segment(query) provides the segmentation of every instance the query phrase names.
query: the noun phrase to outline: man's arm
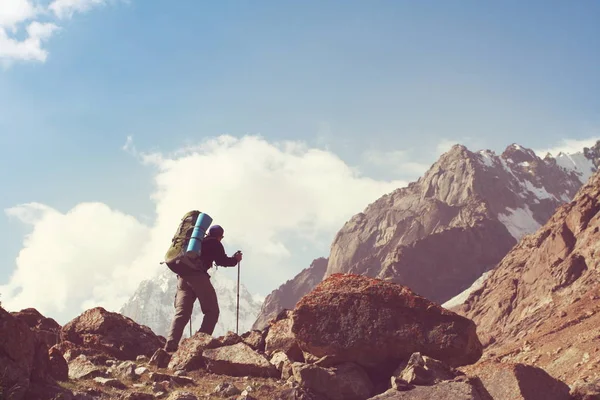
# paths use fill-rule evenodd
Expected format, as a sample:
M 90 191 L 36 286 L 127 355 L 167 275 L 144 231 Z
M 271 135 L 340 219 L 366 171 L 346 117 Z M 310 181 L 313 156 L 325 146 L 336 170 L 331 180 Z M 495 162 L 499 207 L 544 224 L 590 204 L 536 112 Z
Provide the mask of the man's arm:
M 228 257 L 225 252 L 223 245 L 219 242 L 217 242 L 218 246 L 216 246 L 215 251 L 215 262 L 218 266 L 229 267 L 237 266 L 238 260 L 236 257 Z

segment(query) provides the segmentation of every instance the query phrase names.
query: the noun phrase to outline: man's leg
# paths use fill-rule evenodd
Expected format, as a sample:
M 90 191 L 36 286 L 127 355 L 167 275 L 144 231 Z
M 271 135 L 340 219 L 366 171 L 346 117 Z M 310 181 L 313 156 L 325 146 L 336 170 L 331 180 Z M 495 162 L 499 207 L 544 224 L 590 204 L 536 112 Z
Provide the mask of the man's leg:
M 183 331 L 191 316 L 193 308 L 193 304 L 196 298 L 193 290 L 187 282 L 178 276 L 178 285 L 175 300 L 175 313 L 165 347 L 165 351 L 173 351 L 177 350 Z
M 200 303 L 202 311 L 204 315 L 201 327 L 198 332 L 206 333 L 212 335 L 219 316 L 219 309 L 217 297 L 215 290 L 210 280 L 210 276 L 206 273 L 197 275 L 184 278 L 188 281 Z

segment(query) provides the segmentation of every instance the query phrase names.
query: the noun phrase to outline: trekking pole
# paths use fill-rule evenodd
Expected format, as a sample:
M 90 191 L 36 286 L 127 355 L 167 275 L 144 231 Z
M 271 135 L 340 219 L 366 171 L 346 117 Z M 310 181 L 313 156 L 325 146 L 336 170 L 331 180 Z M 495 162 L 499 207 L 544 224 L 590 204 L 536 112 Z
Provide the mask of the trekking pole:
M 190 339 L 192 336 L 192 316 L 190 316 L 189 324 L 190 328 Z
M 236 334 L 238 334 L 239 320 L 239 296 L 240 276 L 240 261 L 238 261 L 238 271 L 237 290 L 237 297 L 236 316 Z

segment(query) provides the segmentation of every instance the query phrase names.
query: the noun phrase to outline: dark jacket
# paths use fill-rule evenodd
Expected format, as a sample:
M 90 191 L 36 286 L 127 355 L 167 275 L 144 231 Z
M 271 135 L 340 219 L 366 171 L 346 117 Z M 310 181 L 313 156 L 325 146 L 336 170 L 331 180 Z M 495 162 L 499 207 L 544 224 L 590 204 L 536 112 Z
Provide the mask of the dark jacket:
M 232 267 L 237 265 L 237 259 L 234 257 L 228 257 L 223 246 L 219 240 L 215 237 L 207 236 L 202 240 L 200 261 L 205 271 L 211 268 L 214 262 L 219 266 Z

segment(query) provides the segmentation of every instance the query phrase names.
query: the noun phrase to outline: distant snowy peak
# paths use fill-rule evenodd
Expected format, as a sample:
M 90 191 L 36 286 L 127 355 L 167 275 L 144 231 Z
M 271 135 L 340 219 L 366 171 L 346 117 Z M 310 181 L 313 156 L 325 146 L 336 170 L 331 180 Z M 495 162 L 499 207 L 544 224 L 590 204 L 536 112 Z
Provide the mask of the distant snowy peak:
M 164 272 L 154 278 L 141 282 L 138 288 L 126 304 L 121 308 L 120 313 L 131 318 L 138 323 L 148 326 L 157 334 L 167 336 L 174 313 L 174 300 L 177 289 L 177 279 L 175 274 L 165 268 Z M 214 336 L 224 335 L 228 331 L 235 331 L 237 307 L 237 283 L 217 270 L 210 270 L 211 280 L 217 294 L 220 311 L 219 320 L 215 329 Z M 245 286 L 241 284 L 240 288 L 239 311 L 239 334 L 251 329 L 252 325 L 260 311 L 262 301 L 249 293 Z M 203 318 L 198 301 L 195 301 L 192 317 L 192 327 L 195 332 L 200 326 Z M 184 337 L 188 335 L 189 326 L 185 328 Z
M 567 154 L 560 152 L 555 158 L 557 165 L 567 171 L 572 171 L 577 175 L 581 182 L 585 184 L 597 169 L 597 168 L 594 164 L 593 160 L 587 158 L 582 151 L 572 154 Z
M 557 160 L 550 158 L 541 159 L 534 151 L 517 144 L 511 144 L 499 155 L 490 150 L 482 150 L 473 154 L 481 169 L 479 193 L 486 201 L 490 210 L 507 229 L 516 240 L 535 231 L 546 221 L 557 206 L 571 200 L 581 185 L 592 173 L 591 165 L 586 158 L 574 156 L 568 159 L 564 154 Z

